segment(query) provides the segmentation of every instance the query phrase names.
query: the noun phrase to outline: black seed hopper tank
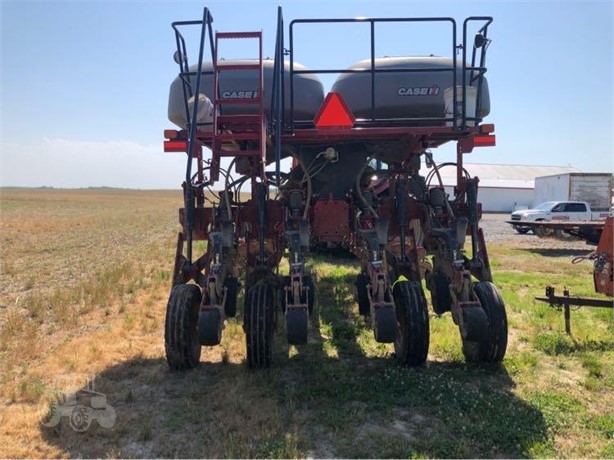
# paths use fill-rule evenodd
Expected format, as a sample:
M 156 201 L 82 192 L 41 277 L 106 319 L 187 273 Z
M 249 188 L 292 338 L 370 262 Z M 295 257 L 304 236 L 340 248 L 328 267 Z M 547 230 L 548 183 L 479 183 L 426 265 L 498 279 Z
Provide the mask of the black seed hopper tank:
M 296 74 L 294 78 L 294 119 L 300 121 L 312 121 L 317 113 L 324 99 L 324 91 L 322 83 L 317 76 L 308 74 Z M 258 79 L 257 71 L 249 70 L 220 72 L 219 94 L 222 99 L 243 99 L 247 100 L 257 97 Z M 169 93 L 168 114 L 169 121 L 182 128 L 186 128 L 186 109 L 181 79 L 177 76 L 171 84 Z M 274 61 L 270 59 L 262 60 L 263 70 L 264 96 L 263 103 L 266 118 L 271 119 L 271 100 L 273 80 Z M 209 61 L 203 63 L 203 72 L 210 72 L 201 76 L 201 87 L 200 92 L 211 100 L 214 91 L 213 84 L 213 64 Z M 258 113 L 258 104 L 247 104 L 228 105 L 224 107 L 224 115 Z M 285 118 L 290 119 L 290 81 L 289 62 L 285 62 L 284 74 L 285 96 Z M 241 64 L 258 64 L 258 60 L 224 60 L 224 65 Z M 308 70 L 302 65 L 294 62 L 294 70 Z M 189 72 L 197 72 L 197 64 L 189 66 Z M 193 87 L 195 87 L 196 75 L 189 77 Z
M 378 57 L 374 61 L 374 115 L 375 119 L 424 118 L 440 118 L 452 116 L 451 106 L 453 81 L 453 60 L 447 57 L 429 56 Z M 365 59 L 354 64 L 348 69 L 360 72 L 341 74 L 332 86 L 332 91 L 339 92 L 357 119 L 372 119 L 371 82 L 371 59 Z M 490 111 L 490 102 L 488 84 L 485 78 L 475 80 L 470 84 L 471 72 L 467 71 L 466 79 L 467 87 L 467 117 L 475 117 L 477 113 L 471 113 L 478 99 L 477 116 L 481 118 L 486 117 Z M 458 59 L 457 64 L 456 84 L 458 91 L 458 103 L 461 99 L 462 79 L 462 60 Z M 448 94 L 449 101 L 446 108 L 446 89 Z

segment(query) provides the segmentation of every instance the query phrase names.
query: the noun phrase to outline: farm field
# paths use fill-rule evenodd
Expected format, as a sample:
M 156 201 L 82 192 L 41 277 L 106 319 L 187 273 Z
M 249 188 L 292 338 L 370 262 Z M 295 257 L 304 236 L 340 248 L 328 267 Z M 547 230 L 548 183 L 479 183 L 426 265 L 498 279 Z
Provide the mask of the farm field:
M 507 356 L 500 367 L 467 365 L 462 356 L 460 335 L 449 314 L 439 317 L 430 310 L 431 342 L 427 366 L 415 370 L 396 365 L 392 345 L 377 344 L 358 313 L 352 283 L 360 267 L 355 259 L 338 255 L 314 255 L 311 267 L 316 276 L 316 306 L 307 345 L 288 348 L 283 329 L 276 333 L 273 368 L 256 372 L 246 369 L 242 315 L 228 321 L 221 346 L 203 349 L 200 367 L 185 373 L 170 373 L 164 357 L 164 320 L 176 242 L 177 210 L 182 200 L 180 191 L 0 189 L 0 457 L 206 457 L 210 458 L 369 457 L 509 458 L 513 457 L 614 458 L 614 324 L 611 310 L 585 308 L 571 313 L 572 338 L 564 333 L 563 313 L 533 299 L 549 285 L 569 288 L 572 294 L 594 297 L 591 262 L 571 263 L 572 257 L 588 255 L 594 248 L 578 241 L 541 240 L 532 235 L 518 235 L 504 221 L 507 216 L 485 215 L 483 221 L 494 277 L 507 306 L 509 337 Z M 83 432 L 74 431 L 67 416 L 50 427 L 50 400 L 59 394 L 70 396 L 89 385 L 104 396 L 116 415 L 112 428 L 103 428 L 95 421 Z

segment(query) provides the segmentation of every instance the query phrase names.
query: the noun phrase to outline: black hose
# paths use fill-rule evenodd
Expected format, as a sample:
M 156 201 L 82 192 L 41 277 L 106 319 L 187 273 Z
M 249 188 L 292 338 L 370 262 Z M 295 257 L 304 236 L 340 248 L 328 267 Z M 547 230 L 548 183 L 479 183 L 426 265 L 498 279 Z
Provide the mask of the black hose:
M 366 200 L 362 192 L 361 187 L 360 181 L 364 172 L 369 165 L 370 161 L 374 158 L 368 157 L 365 164 L 359 172 L 357 176 L 356 183 L 356 191 L 359 198 L 362 203 L 372 214 L 376 219 L 379 219 L 379 216 L 375 210 Z

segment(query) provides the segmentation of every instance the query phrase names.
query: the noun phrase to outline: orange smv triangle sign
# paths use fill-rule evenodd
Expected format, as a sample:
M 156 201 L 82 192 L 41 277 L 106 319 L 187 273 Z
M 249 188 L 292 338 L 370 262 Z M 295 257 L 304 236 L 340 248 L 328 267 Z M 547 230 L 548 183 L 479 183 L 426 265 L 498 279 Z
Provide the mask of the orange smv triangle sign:
M 319 111 L 314 119 L 315 126 L 319 129 L 336 128 L 352 128 L 355 122 L 355 118 L 343 99 L 340 93 L 336 92 L 330 92 L 325 99 Z

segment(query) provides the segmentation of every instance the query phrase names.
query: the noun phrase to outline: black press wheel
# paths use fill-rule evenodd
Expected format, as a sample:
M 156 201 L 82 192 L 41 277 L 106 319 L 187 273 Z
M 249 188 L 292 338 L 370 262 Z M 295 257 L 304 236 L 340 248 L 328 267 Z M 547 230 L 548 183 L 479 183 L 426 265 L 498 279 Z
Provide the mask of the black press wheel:
M 227 290 L 226 293 L 226 301 L 224 307 L 224 312 L 227 317 L 235 317 L 237 310 L 237 300 L 239 288 L 238 278 L 234 277 L 228 277 L 226 280 L 225 286 Z
M 204 346 L 211 346 L 220 345 L 222 337 L 221 318 L 220 310 L 216 308 L 212 308 L 208 309 L 204 309 L 199 312 L 198 325 L 199 343 Z
M 357 276 L 355 283 L 356 288 L 357 292 L 357 301 L 359 309 L 359 314 L 362 316 L 370 316 L 370 307 L 367 290 L 367 286 L 369 283 L 369 276 L 363 273 L 362 273 Z
M 380 307 L 375 310 L 375 317 L 374 332 L 375 340 L 380 343 L 394 343 L 397 336 L 397 318 L 395 309 L 391 307 Z
M 303 307 L 298 308 L 294 307 L 290 307 L 286 313 L 287 340 L 290 345 L 299 345 L 307 343 L 308 331 L 308 321 L 309 317 L 307 309 Z
M 167 362 L 172 370 L 183 370 L 195 368 L 199 363 L 201 351 L 197 328 L 201 298 L 201 293 L 199 287 L 193 284 L 180 284 L 173 287 L 167 305 L 165 327 L 165 349 Z
M 426 299 L 421 284 L 414 281 L 402 281 L 395 284 L 393 291 L 397 320 L 397 331 L 395 345 L 396 358 L 403 364 L 410 366 L 419 366 L 424 364 L 427 358 L 429 345 L 429 320 Z
M 303 285 L 305 288 L 306 302 L 305 302 L 308 306 L 308 311 L 310 315 L 312 315 L 314 306 L 315 298 L 315 287 L 312 275 L 305 275 L 303 278 Z
M 245 327 L 246 339 L 247 363 L 250 368 L 265 368 L 270 366 L 272 359 L 273 343 L 274 321 L 274 304 L 273 291 L 271 287 L 263 283 L 257 283 L 249 288 L 245 298 L 244 323 Z
M 450 285 L 451 281 L 449 277 L 440 272 L 436 272 L 427 278 L 427 287 L 430 291 L 433 309 L 436 314 L 441 315 L 451 310 L 451 305 L 452 301 L 450 293 Z
M 474 291 L 482 306 L 488 319 L 488 329 L 485 340 L 479 341 L 469 341 L 463 340 L 463 352 L 467 360 L 473 362 L 494 363 L 501 362 L 505 356 L 507 345 L 507 318 L 503 299 L 494 284 L 490 282 L 479 282 L 474 285 Z

